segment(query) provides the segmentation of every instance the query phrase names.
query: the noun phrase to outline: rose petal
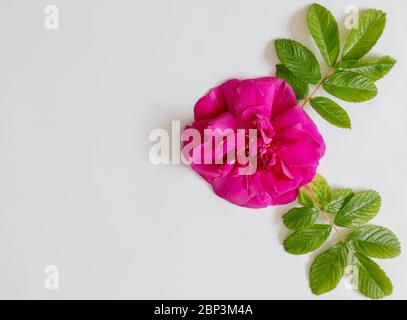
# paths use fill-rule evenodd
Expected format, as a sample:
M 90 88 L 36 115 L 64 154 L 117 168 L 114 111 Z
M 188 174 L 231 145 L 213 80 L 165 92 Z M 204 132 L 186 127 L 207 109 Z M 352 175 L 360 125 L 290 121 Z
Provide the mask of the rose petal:
M 271 117 L 272 119 L 277 116 L 281 113 L 287 110 L 291 109 L 296 106 L 296 96 L 293 90 L 284 80 L 275 78 L 275 89 L 273 103 L 271 109 Z
M 289 128 L 280 133 L 279 138 L 279 145 L 277 151 L 279 157 L 284 164 L 288 166 L 294 165 L 301 166 L 305 166 L 314 165 L 318 164 L 319 160 L 322 156 L 321 151 L 321 145 L 318 141 L 313 138 L 309 132 L 293 127 L 294 128 Z
M 215 117 L 226 111 L 227 109 L 224 99 L 222 89 L 219 87 L 215 87 L 217 88 L 212 89 L 195 104 L 194 111 L 195 120 L 201 120 L 210 118 Z
M 239 205 L 243 205 L 249 201 L 249 194 L 248 194 L 245 176 L 229 176 L 227 177 L 218 177 L 213 179 L 212 184 L 214 192 L 219 196 L 235 204 Z
M 219 130 L 221 132 L 228 129 L 236 130 L 237 126 L 235 117 L 229 112 L 226 112 L 222 114 L 213 119 L 208 122 L 207 127 L 209 129 L 215 130 Z
M 212 164 L 197 164 L 193 163 L 192 162 L 191 167 L 206 180 L 211 183 L 212 183 L 214 177 L 225 177 L 232 171 L 234 167 L 234 163 L 218 165 Z
M 297 106 L 287 110 L 271 120 L 272 126 L 279 136 L 283 134 L 285 129 L 293 127 L 299 128 L 309 133 L 320 146 L 319 148 L 321 157 L 325 154 L 325 149 L 326 149 L 324 141 L 316 126 L 311 119 L 301 107 Z
M 291 167 L 292 178 L 288 178 L 284 175 L 280 173 L 277 167 L 275 171 L 260 171 L 260 175 L 263 187 L 271 197 L 272 199 L 277 198 L 286 193 L 297 190 L 300 187 L 312 181 L 316 173 L 316 167 Z
M 236 97 L 237 91 L 237 89 L 240 83 L 240 81 L 236 79 L 232 79 L 225 82 L 221 85 L 222 93 L 223 91 L 224 100 L 226 104 L 228 111 L 232 112 L 234 115 L 234 108 L 233 108 Z
M 282 205 L 287 204 L 292 202 L 297 198 L 298 194 L 298 190 L 294 190 L 283 194 L 279 196 L 272 198 L 271 206 L 272 205 Z
M 214 178 L 212 182 L 214 192 L 219 196 L 237 205 L 250 208 L 264 208 L 270 205 L 271 199 L 269 195 L 264 191 L 258 173 L 252 176 L 231 176 Z
M 258 108 L 258 112 L 268 118 L 270 118 L 271 112 L 271 107 L 273 102 L 274 94 L 276 88 L 274 84 L 274 78 L 264 78 L 260 79 L 250 79 L 241 81 L 239 85 L 236 90 L 238 94 L 234 102 L 234 109 L 236 116 L 240 117 L 241 115 L 247 108 L 256 106 Z

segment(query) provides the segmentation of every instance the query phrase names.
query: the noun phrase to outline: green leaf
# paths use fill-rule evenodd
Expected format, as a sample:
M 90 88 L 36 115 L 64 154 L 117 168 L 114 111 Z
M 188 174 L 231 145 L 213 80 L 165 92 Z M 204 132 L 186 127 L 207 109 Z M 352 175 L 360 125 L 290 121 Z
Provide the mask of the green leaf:
M 350 189 L 343 189 L 337 191 L 333 193 L 332 199 L 330 203 L 324 207 L 324 211 L 331 214 L 337 214 L 343 207 L 354 195 L 353 191 Z
M 332 192 L 325 178 L 321 175 L 317 173 L 314 179 L 309 186 L 313 192 L 319 204 L 323 206 L 327 204 L 331 201 L 332 197 Z
M 284 247 L 287 252 L 298 255 L 307 253 L 315 250 L 321 246 L 325 242 L 329 236 L 332 228 L 330 225 L 324 224 L 315 224 L 306 228 L 296 231 L 287 238 L 284 242 Z
M 351 121 L 346 111 L 335 102 L 328 98 L 324 97 L 317 97 L 312 99 L 311 99 L 310 103 L 314 110 L 324 119 L 330 123 L 340 128 L 346 128 L 351 129 Z
M 371 60 L 364 60 L 366 61 L 356 60 L 344 61 L 339 64 L 335 67 L 335 70 L 342 71 L 348 71 L 360 74 L 373 81 L 377 81 L 383 77 L 392 69 L 396 62 L 396 60 L 389 56 L 385 56 L 380 58 Z
M 359 74 L 353 72 L 345 71 L 338 71 L 329 76 L 325 82 L 324 81 L 323 87 L 327 92 L 336 97 L 345 101 L 354 102 L 360 102 L 369 100 L 373 98 L 377 95 L 377 89 L 375 85 L 372 81 L 365 77 Z
M 334 221 L 336 225 L 343 227 L 357 227 L 367 222 L 376 216 L 380 208 L 381 204 L 381 198 L 379 194 L 375 191 L 365 191 L 357 194 L 352 198 L 348 202 L 337 215 Z
M 309 90 L 309 87 L 307 83 L 298 78 L 294 76 L 290 70 L 285 66 L 281 64 L 277 65 L 276 66 L 276 77 L 284 79 L 292 88 L 294 91 L 296 95 L 297 100 L 301 100 L 306 98 L 308 94 Z
M 308 83 L 317 84 L 321 78 L 320 67 L 315 57 L 311 51 L 297 41 L 286 39 L 280 39 L 275 41 L 275 44 L 277 55 L 281 62 L 298 78 Z
M 309 30 L 317 45 L 325 61 L 329 66 L 333 66 L 336 62 L 338 58 L 340 49 L 339 31 L 337 23 L 333 15 L 327 9 L 322 6 L 318 4 L 313 4 L 308 11 L 307 20 Z
M 391 281 L 384 272 L 374 261 L 367 257 L 359 253 L 355 253 L 352 262 L 354 279 L 356 280 L 357 285 L 360 292 L 367 297 L 374 299 L 380 299 L 392 294 L 393 288 Z
M 316 201 L 323 206 L 328 204 L 331 200 L 332 196 L 332 192 L 325 178 L 320 175 L 321 174 L 316 174 L 313 181 L 309 184 L 305 186 L 300 189 L 298 199 L 299 203 L 306 207 L 313 207 L 315 206 L 314 202 Z M 312 196 L 310 195 L 308 191 L 312 191 Z M 311 190 L 306 190 L 309 188 Z
M 293 208 L 286 213 L 283 217 L 283 222 L 286 227 L 292 230 L 299 230 L 314 224 L 319 214 L 318 210 L 314 208 Z
M 371 49 L 376 43 L 382 34 L 385 27 L 386 21 L 386 15 L 383 11 L 372 9 L 367 9 L 362 15 L 359 20 L 358 27 L 357 29 L 352 29 L 345 43 L 342 54 L 342 60 L 357 60 L 361 58 L 368 53 Z
M 319 295 L 330 291 L 337 287 L 337 286 L 344 274 L 348 261 L 348 250 L 346 246 L 343 242 L 339 242 L 326 251 L 316 257 L 310 269 L 310 288 L 314 294 Z
M 357 252 L 371 257 L 378 258 L 392 258 L 398 256 L 400 253 L 400 243 L 398 239 L 394 233 L 388 229 L 383 227 L 372 225 L 365 225 L 353 231 L 348 237 L 349 242 Z
M 305 188 L 301 188 L 299 191 L 298 197 L 297 201 L 298 199 L 299 204 L 303 205 L 304 207 L 311 208 L 315 207 L 313 200 L 312 200 L 308 194 L 304 189 Z

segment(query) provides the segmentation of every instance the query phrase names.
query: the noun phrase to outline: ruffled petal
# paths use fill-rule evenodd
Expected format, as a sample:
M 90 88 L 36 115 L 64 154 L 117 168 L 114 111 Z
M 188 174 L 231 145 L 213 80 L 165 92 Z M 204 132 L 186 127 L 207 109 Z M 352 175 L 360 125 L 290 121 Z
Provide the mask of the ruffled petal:
M 222 114 L 211 120 L 207 123 L 207 127 L 208 129 L 217 130 L 221 132 L 228 130 L 236 130 L 237 126 L 236 120 L 234 116 L 229 112 L 226 112 Z
M 302 130 L 307 132 L 319 145 L 319 152 L 321 158 L 325 153 L 326 147 L 323 138 L 319 132 L 316 126 L 312 120 L 302 108 L 298 106 L 287 110 L 271 120 L 272 125 L 275 131 L 277 136 L 281 136 L 285 134 L 284 131 L 287 129 L 295 127 Z
M 250 79 L 241 81 L 237 89 L 236 89 L 238 94 L 235 99 L 234 104 L 234 111 L 238 119 L 246 109 L 250 107 L 258 107 L 257 111 L 265 117 L 270 118 L 272 105 L 276 88 L 275 84 L 276 78 L 262 78 L 260 79 Z
M 204 129 L 206 129 L 210 120 L 211 119 L 206 119 L 202 120 L 199 120 L 195 121 L 191 124 L 186 126 L 183 131 L 190 129 L 193 129 L 198 130 L 202 139 L 204 136 Z M 203 139 L 202 140 L 203 142 Z
M 240 83 L 240 80 L 235 79 L 231 79 L 222 84 L 221 87 L 226 105 L 228 110 L 234 114 L 234 108 L 233 108 L 235 101 L 237 93 L 237 89 Z
M 243 175 L 237 176 L 233 175 L 222 178 L 217 178 L 213 179 L 212 184 L 214 192 L 219 196 L 237 205 L 249 208 L 265 208 L 271 204 L 271 198 L 264 190 L 261 184 L 259 173 L 248 176 Z
M 295 93 L 293 90 L 283 79 L 273 78 L 274 80 L 275 89 L 273 102 L 271 108 L 271 117 L 272 119 L 277 116 L 281 113 L 287 110 L 294 108 L 296 105 L 296 98 Z
M 249 195 L 247 190 L 247 186 L 245 176 L 228 176 L 226 177 L 218 177 L 213 179 L 212 184 L 214 192 L 219 196 L 235 204 L 242 206 L 249 201 Z
M 262 171 L 260 175 L 261 175 L 262 184 L 264 188 L 271 197 L 274 198 L 278 197 L 287 192 L 297 189 L 300 184 L 300 178 L 293 179 L 289 179 L 285 176 L 281 175 L 277 172 L 269 171 Z
M 195 120 L 201 120 L 210 118 L 215 117 L 219 115 L 227 110 L 223 95 L 222 89 L 219 87 L 217 87 L 212 89 L 195 104 L 194 111 Z
M 271 197 L 274 205 L 274 199 L 277 199 L 284 195 L 284 194 L 298 191 L 299 188 L 307 184 L 312 181 L 316 173 L 316 167 L 295 167 L 291 168 L 292 177 L 289 178 L 282 174 L 277 166 L 274 171 L 261 171 L 260 173 L 262 184 L 265 190 Z
M 287 129 L 280 133 L 279 138 L 279 145 L 277 149 L 278 156 L 285 165 L 289 166 L 302 166 L 317 165 L 322 155 L 321 152 L 321 143 L 315 139 L 309 132 L 302 129 L 298 129 L 295 127 Z
M 294 190 L 280 195 L 276 197 L 272 198 L 271 205 L 284 205 L 292 202 L 297 198 L 298 194 L 298 190 Z
M 249 196 L 250 198 L 248 202 L 244 207 L 257 208 L 263 208 L 269 206 L 271 201 L 271 197 L 269 195 L 264 189 L 261 179 L 260 173 L 256 172 L 255 174 L 246 176 Z
M 212 184 L 214 178 L 219 177 L 226 177 L 233 169 L 235 165 L 232 163 L 228 163 L 220 165 L 212 164 L 198 164 L 192 163 L 191 165 L 192 169 L 198 173 L 200 175 L 207 181 Z
M 206 95 L 199 99 L 194 108 L 194 112 L 195 120 L 200 120 L 213 118 L 218 116 L 224 112 L 229 111 L 229 106 L 233 106 L 234 100 L 235 100 L 236 88 L 240 81 L 236 79 L 232 79 L 210 90 Z

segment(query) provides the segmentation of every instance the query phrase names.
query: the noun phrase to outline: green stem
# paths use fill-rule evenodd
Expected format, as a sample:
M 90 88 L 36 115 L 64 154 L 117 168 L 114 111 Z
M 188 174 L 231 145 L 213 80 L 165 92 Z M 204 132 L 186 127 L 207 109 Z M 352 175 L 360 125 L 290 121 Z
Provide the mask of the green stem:
M 314 204 L 320 212 L 323 218 L 330 224 L 337 234 L 341 241 L 345 242 L 346 238 L 343 234 L 337 227 L 332 220 L 327 212 L 325 212 L 322 205 L 320 204 L 311 188 L 308 185 L 303 188 L 312 200 Z
M 320 88 L 325 82 L 329 76 L 333 73 L 335 66 L 340 62 L 337 62 L 334 66 L 330 68 L 322 79 L 317 85 L 312 92 L 304 101 L 301 107 L 304 108 L 307 104 L 314 96 Z

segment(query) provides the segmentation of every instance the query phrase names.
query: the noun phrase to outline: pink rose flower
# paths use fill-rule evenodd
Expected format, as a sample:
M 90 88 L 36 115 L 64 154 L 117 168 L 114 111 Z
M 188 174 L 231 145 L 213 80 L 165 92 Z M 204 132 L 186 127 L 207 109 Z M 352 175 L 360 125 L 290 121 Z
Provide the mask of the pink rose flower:
M 236 160 L 220 164 L 212 163 L 208 164 L 198 161 L 194 161 L 195 157 L 190 156 L 191 165 L 193 169 L 212 185 L 214 192 L 219 196 L 237 205 L 252 208 L 262 208 L 272 205 L 277 205 L 289 203 L 295 200 L 300 187 L 312 181 L 315 175 L 319 161 L 325 152 L 325 143 L 316 126 L 302 108 L 297 105 L 295 94 L 290 86 L 282 79 L 269 77 L 265 78 L 242 80 L 230 80 L 211 90 L 197 102 L 194 108 L 195 121 L 184 129 L 195 128 L 204 136 L 204 129 L 222 130 L 231 129 L 235 132 L 239 129 L 257 129 L 257 168 L 254 174 L 245 175 L 238 169 L 242 167 Z M 204 142 L 196 147 L 202 149 Z M 213 147 L 213 157 L 217 156 Z

